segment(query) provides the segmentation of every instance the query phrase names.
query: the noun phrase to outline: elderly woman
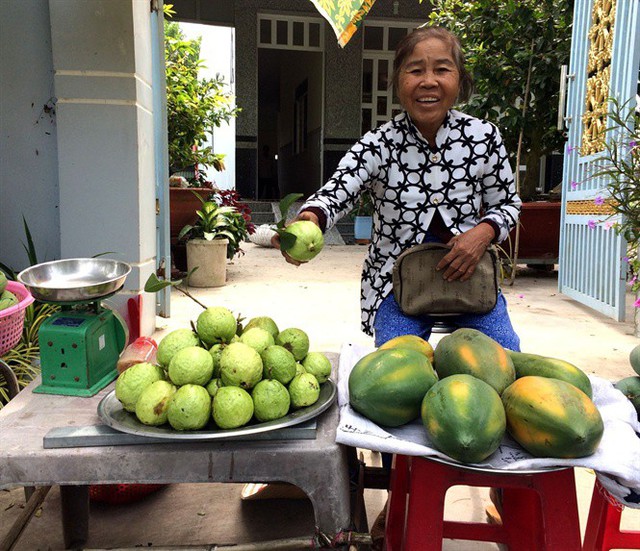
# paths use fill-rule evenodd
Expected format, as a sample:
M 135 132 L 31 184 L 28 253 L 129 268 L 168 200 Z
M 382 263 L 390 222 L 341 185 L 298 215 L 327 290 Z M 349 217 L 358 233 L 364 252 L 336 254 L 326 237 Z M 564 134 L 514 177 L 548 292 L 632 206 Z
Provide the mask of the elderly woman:
M 431 316 L 408 316 L 401 311 L 393 296 L 392 271 L 395 260 L 409 247 L 428 241 L 444 242 L 450 249 L 438 267 L 446 280 L 468 280 L 489 244 L 504 241 L 518 220 L 521 202 L 515 191 L 513 174 L 498 129 L 489 122 L 475 118 L 453 109 L 454 104 L 469 99 L 473 81 L 464 66 L 464 57 L 457 36 L 440 27 L 421 27 L 406 36 L 398 45 L 394 62 L 393 84 L 404 110 L 392 120 L 362 137 L 345 155 L 330 180 L 305 202 L 296 218 L 314 221 L 324 232 L 352 209 L 362 192 L 370 192 L 374 202 L 374 227 L 371 245 L 363 267 L 361 297 L 362 327 L 367 334 L 374 334 L 376 347 L 399 335 L 412 334 L 428 339 L 435 321 Z M 519 350 L 519 340 L 510 323 L 504 298 L 501 292 L 494 310 L 482 315 L 463 314 L 448 319 L 456 326 L 477 329 L 510 349 Z M 284 253 L 289 262 L 297 263 Z

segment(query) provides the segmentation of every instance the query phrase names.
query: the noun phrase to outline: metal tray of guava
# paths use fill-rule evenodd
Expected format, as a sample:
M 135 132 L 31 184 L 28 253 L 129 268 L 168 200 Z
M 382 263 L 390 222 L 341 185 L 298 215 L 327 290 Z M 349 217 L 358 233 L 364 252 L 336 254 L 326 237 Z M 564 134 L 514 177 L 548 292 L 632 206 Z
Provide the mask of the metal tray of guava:
M 334 403 L 337 392 L 336 384 L 330 379 L 320 385 L 320 394 L 316 403 L 310 406 L 292 411 L 284 417 L 268 422 L 253 422 L 240 428 L 223 430 L 216 427 L 212 419 L 204 429 L 193 431 L 180 431 L 173 429 L 170 425 L 150 426 L 142 424 L 133 413 L 125 411 L 115 395 L 115 390 L 106 395 L 100 402 L 98 406 L 98 415 L 105 424 L 121 432 L 154 438 L 171 439 L 186 441 L 199 441 L 230 438 L 266 432 L 273 431 L 305 422 L 317 417 L 326 410 Z

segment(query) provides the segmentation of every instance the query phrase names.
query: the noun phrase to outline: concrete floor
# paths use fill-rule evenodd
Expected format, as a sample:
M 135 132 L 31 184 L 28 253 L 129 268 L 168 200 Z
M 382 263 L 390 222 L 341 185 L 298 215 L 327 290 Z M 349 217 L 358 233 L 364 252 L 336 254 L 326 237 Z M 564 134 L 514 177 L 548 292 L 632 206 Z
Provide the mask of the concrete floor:
M 313 510 L 306 499 L 241 500 L 242 484 L 176 484 L 167 486 L 136 503 L 114 506 L 92 502 L 88 549 L 151 547 L 205 549 L 207 545 L 256 542 L 311 535 L 314 531 Z M 276 250 L 245 244 L 245 254 L 229 265 L 227 286 L 213 289 L 189 289 L 206 306 L 225 306 L 247 318 L 262 315 L 271 316 L 281 328 L 298 327 L 309 333 L 312 350 L 338 352 L 344 342 L 373 343 L 359 328 L 359 275 L 366 248 L 361 246 L 329 246 L 312 262 L 298 268 L 286 264 Z M 569 360 L 589 373 L 614 381 L 633 374 L 628 362 L 628 353 L 639 341 L 633 334 L 633 322 L 617 323 L 571 300 L 557 292 L 557 272 L 543 273 L 522 268 L 513 286 L 504 288 L 514 326 L 521 337 L 522 350 Z M 59 493 L 55 486 L 25 529 L 14 549 L 22 551 L 63 549 Z M 484 508 L 488 501 L 487 489 L 459 487 L 451 490 L 447 496 L 446 517 L 461 520 L 484 520 Z M 201 311 L 200 306 L 177 291 L 173 291 L 170 319 L 158 318 L 157 339 L 175 328 L 188 327 Z M 0 541 L 7 533 L 25 505 L 21 488 L 0 490 Z M 584 529 L 594 478 L 593 472 L 576 469 L 581 525 Z M 365 490 L 367 518 L 371 524 L 387 498 L 384 490 Z M 444 546 L 445 551 L 479 551 L 496 548 L 495 544 L 447 541 Z M 640 510 L 626 509 L 623 514 L 623 528 L 640 530 Z M 379 454 L 365 452 L 367 465 L 379 465 Z M 632 298 L 629 294 L 627 319 L 633 320 Z

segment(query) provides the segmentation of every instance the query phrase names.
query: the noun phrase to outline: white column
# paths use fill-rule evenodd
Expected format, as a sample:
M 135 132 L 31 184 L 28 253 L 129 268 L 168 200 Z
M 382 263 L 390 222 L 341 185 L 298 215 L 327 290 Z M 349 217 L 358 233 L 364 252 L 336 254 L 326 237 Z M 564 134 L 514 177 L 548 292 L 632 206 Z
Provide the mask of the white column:
M 111 300 L 126 314 L 126 300 L 141 295 L 141 334 L 151 334 L 155 327 L 155 297 L 142 292 L 147 277 L 155 270 L 156 241 L 152 96 L 151 31 L 150 4 L 149 0 L 49 0 L 55 92 L 57 99 L 58 164 L 59 169 L 61 258 L 84 257 L 109 252 L 108 256 L 129 262 L 133 269 L 126 282 L 124 290 Z

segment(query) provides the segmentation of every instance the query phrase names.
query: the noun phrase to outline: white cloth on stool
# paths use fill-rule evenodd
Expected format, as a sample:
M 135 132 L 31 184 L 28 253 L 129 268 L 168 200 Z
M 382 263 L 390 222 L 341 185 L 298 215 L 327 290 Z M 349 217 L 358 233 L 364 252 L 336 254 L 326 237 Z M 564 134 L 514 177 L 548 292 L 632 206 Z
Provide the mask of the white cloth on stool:
M 587 457 L 572 459 L 538 458 L 528 453 L 506 434 L 498 450 L 484 461 L 474 465 L 505 470 L 527 470 L 567 466 L 583 467 L 594 470 L 607 490 L 622 503 L 630 507 L 640 508 L 640 425 L 635 410 L 629 400 L 608 381 L 594 376 L 589 376 L 593 391 L 593 400 L 601 414 L 605 428 L 601 442 L 595 453 Z M 348 380 L 351 370 L 357 361 L 375 349 L 355 344 L 344 344 L 341 351 L 338 375 L 338 400 L 340 411 L 340 420 L 336 437 L 338 443 L 376 451 L 416 456 L 435 456 L 455 463 L 451 458 L 435 449 L 419 419 L 406 425 L 395 428 L 381 427 L 356 412 L 349 404 Z

